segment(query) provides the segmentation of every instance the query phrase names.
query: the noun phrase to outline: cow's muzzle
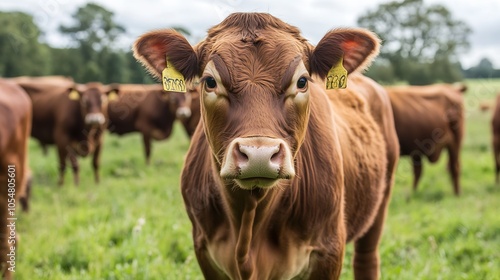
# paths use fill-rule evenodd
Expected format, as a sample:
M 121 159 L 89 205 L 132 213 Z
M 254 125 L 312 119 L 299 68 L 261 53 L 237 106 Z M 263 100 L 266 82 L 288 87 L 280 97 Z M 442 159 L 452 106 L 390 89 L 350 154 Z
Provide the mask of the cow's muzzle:
M 181 107 L 176 110 L 176 117 L 181 120 L 185 120 L 189 118 L 191 116 L 191 112 L 190 108 L 186 107 Z
M 283 140 L 266 137 L 249 137 L 247 138 L 238 138 L 232 141 L 229 146 L 223 162 L 220 174 L 223 179 L 234 179 L 239 186 L 244 189 L 263 188 L 274 187 L 279 179 L 289 179 L 293 178 L 295 174 L 291 152 L 287 144 Z
M 85 124 L 88 125 L 103 125 L 105 122 L 105 118 L 103 114 L 101 113 L 90 113 L 85 115 Z

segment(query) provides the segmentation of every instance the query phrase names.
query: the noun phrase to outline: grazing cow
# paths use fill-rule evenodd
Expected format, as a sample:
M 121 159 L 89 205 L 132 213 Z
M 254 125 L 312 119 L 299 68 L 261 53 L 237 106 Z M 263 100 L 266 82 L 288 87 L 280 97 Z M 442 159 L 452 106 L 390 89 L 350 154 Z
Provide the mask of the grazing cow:
M 492 127 L 493 141 L 493 148 L 495 163 L 495 169 L 496 167 L 495 176 L 495 180 L 497 184 L 499 183 L 500 165 L 500 93 L 498 94 L 496 98 L 496 103 L 491 123 Z
M 134 44 L 134 55 L 156 76 L 176 70 L 188 80 L 200 75 L 201 120 L 192 138 L 181 177 L 181 189 L 188 215 L 192 223 L 195 252 L 205 279 L 338 279 L 341 271 L 346 241 L 355 241 L 354 270 L 356 279 L 377 279 L 379 275 L 378 248 L 390 194 L 398 148 L 389 99 L 384 90 L 369 79 L 353 72 L 364 69 L 378 52 L 379 42 L 375 35 L 365 29 L 341 29 L 329 31 L 315 48 L 301 36 L 299 30 L 268 14 L 260 13 L 234 13 L 210 29 L 206 38 L 193 48 L 181 34 L 171 30 L 158 30 L 143 35 Z M 333 88 L 338 76 L 328 70 L 343 63 L 347 73 L 351 73 L 346 90 L 325 89 L 326 80 Z M 368 100 L 377 100 L 372 108 Z
M 11 270 L 15 271 L 16 249 L 18 246 L 15 231 L 15 220 L 9 219 L 15 217 L 16 199 L 25 198 L 27 181 L 29 176 L 28 161 L 28 141 L 31 128 L 31 118 L 32 106 L 30 100 L 25 91 L 14 83 L 0 78 L 0 194 L 0 273 L 3 279 L 12 279 L 13 274 Z
M 160 140 L 168 138 L 171 134 L 174 122 L 177 118 L 180 120 L 188 120 L 191 115 L 190 105 L 191 101 L 190 96 L 180 92 L 165 92 L 161 85 L 120 84 L 111 86 L 117 90 L 119 97 L 115 100 L 110 100 L 108 107 L 108 112 L 109 122 L 108 129 L 111 133 L 115 133 L 121 135 L 133 132 L 139 132 L 142 134 L 145 151 L 146 163 L 149 164 L 151 151 L 151 139 Z
M 59 185 L 64 184 L 64 173 L 66 165 L 66 159 L 69 158 L 73 169 L 75 186 L 79 184 L 79 168 L 76 156 L 86 156 L 93 153 L 92 167 L 93 166 L 95 182 L 99 183 L 99 161 L 102 144 L 102 135 L 105 128 L 107 116 L 107 95 L 113 91 L 99 83 L 75 84 L 69 80 L 56 79 L 51 82 L 39 82 L 38 77 L 26 80 L 24 78 L 19 80 L 13 79 L 28 92 L 33 104 L 33 127 L 30 135 L 39 141 L 43 147 L 54 143 L 57 147 L 59 162 Z
M 399 139 L 401 156 L 410 156 L 412 161 L 414 176 L 413 189 L 416 190 L 422 171 L 422 157 L 427 157 L 432 164 L 439 159 L 442 149 L 447 148 L 449 156 L 448 168 L 451 175 L 455 195 L 460 195 L 459 172 L 460 174 L 459 154 L 464 130 L 464 113 L 462 93 L 466 91 L 466 86 L 461 84 L 437 84 L 426 86 L 400 86 L 386 87 L 392 104 L 396 129 Z

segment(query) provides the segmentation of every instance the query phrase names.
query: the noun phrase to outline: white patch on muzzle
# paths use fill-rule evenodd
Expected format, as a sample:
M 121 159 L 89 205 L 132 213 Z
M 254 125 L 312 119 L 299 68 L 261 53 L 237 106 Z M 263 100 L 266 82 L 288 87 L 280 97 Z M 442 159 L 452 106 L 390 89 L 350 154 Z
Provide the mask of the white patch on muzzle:
M 88 125 L 103 125 L 105 122 L 105 118 L 103 114 L 101 113 L 90 113 L 85 116 L 85 124 Z
M 190 117 L 191 116 L 191 112 L 190 108 L 186 107 L 181 107 L 176 110 L 176 117 L 179 119 L 186 119 Z

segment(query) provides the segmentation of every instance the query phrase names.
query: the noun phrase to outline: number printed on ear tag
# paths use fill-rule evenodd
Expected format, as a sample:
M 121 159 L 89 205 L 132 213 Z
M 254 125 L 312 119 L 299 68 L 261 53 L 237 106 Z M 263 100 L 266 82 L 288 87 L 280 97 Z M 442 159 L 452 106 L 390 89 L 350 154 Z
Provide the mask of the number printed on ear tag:
M 166 66 L 162 72 L 162 81 L 164 91 L 186 92 L 186 86 L 184 77 L 167 59 L 166 62 Z
M 339 60 L 329 71 L 326 78 L 326 89 L 345 89 L 347 85 L 347 71 L 343 66 L 343 56 L 341 56 Z

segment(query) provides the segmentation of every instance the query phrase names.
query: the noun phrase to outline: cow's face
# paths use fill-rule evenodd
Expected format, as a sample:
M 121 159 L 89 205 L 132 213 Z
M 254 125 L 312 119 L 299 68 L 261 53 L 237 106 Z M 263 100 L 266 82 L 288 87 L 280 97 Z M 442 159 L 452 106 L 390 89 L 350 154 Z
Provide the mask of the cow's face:
M 165 56 L 188 79 L 200 74 L 201 110 L 205 133 L 219 168 L 221 178 L 227 181 L 234 180 L 242 189 L 268 188 L 276 185 L 279 180 L 294 178 L 295 172 L 294 161 L 307 132 L 311 99 L 318 90 L 328 71 L 343 55 L 344 65 L 350 73 L 364 63 L 368 55 L 376 52 L 378 41 L 367 31 L 341 30 L 327 34 L 315 49 L 301 37 L 298 30 L 267 14 L 232 14 L 220 24 L 210 29 L 207 38 L 194 49 L 178 34 L 172 31 L 159 31 L 146 34 L 137 41 L 134 49 L 136 57 L 155 73 L 161 73 L 165 63 Z
M 95 83 L 91 83 L 86 85 L 79 85 L 70 90 L 70 99 L 80 101 L 81 112 L 86 126 L 93 127 L 103 126 L 106 122 L 108 99 L 108 95 L 117 93 L 117 89 L 111 89 Z
M 261 32 L 259 42 L 242 42 L 237 36 L 228 44 L 212 46 L 201 76 L 201 91 L 202 117 L 204 121 L 206 134 L 215 157 L 221 165 L 220 175 L 224 179 L 232 179 L 242 188 L 246 189 L 272 187 L 281 179 L 290 179 L 295 175 L 294 158 L 304 138 L 308 119 L 310 90 L 308 85 L 311 78 L 304 62 L 305 55 L 299 44 L 295 46 L 287 40 L 268 45 L 267 40 L 280 34 Z
M 163 93 L 164 97 L 168 105 L 170 112 L 174 112 L 177 119 L 182 121 L 188 119 L 191 115 L 191 96 L 189 92 L 185 93 L 179 92 L 166 92 L 168 93 Z

